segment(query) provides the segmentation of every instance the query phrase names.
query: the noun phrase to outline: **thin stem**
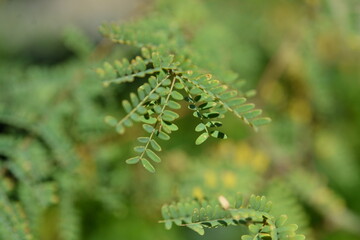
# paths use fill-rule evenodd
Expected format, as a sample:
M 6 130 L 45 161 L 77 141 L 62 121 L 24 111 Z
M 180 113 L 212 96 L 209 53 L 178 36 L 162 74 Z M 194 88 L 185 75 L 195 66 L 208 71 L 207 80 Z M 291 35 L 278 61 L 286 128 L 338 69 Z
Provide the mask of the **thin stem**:
M 160 72 L 162 69 L 163 68 L 152 68 L 154 69 L 149 69 L 131 74 L 120 77 L 115 79 L 109 80 L 104 81 L 103 84 L 106 87 L 110 85 L 111 83 L 115 83 L 117 84 L 127 82 L 133 82 L 135 77 L 143 77 L 144 75 L 148 75 L 152 74 L 156 72 Z
M 167 77 L 160 81 L 149 93 L 144 99 L 140 101 L 138 105 L 131 110 L 126 116 L 117 123 L 117 125 L 122 125 L 124 121 L 126 121 L 131 115 L 137 111 L 137 109 L 145 103 L 151 94 L 155 92 L 158 87 L 160 87 L 165 80 L 168 79 L 168 75 Z
M 154 130 L 152 131 L 150 137 L 149 135 L 149 140 L 144 147 L 144 151 L 141 154 L 139 158 L 141 160 L 143 157 L 145 153 L 147 148 L 148 148 L 149 144 L 152 139 L 155 132 L 158 131 L 160 132 L 162 127 L 161 121 L 161 117 L 163 114 L 168 102 L 176 80 L 176 78 L 174 77 L 171 84 L 169 91 L 169 94 L 168 94 L 163 107 L 160 114 L 157 116 L 157 120 L 155 124 L 154 125 Z M 160 123 L 159 129 L 157 131 L 157 125 Z
M 168 93 L 166 100 L 165 98 L 165 102 L 160 114 L 159 114 L 157 118 L 158 118 L 158 121 L 160 121 L 165 109 L 169 100 L 174 87 L 175 81 L 176 83 L 176 79 L 174 76 L 169 90 L 169 95 Z M 160 124 L 159 131 L 161 131 L 162 125 L 163 124 Z

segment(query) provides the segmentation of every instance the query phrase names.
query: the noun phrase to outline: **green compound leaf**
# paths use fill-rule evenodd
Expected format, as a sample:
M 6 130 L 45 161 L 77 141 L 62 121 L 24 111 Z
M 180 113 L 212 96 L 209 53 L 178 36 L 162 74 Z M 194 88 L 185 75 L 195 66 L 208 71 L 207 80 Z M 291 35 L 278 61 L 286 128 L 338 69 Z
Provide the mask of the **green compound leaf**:
M 248 227 L 250 233 L 243 235 L 241 239 L 252 240 L 268 239 L 281 240 L 304 240 L 305 236 L 296 234 L 297 224 L 292 224 L 284 225 L 283 215 L 278 218 L 274 216 L 269 212 L 262 210 L 263 206 L 270 205 L 264 196 L 251 196 L 251 200 L 247 201 L 243 201 L 243 196 L 238 194 L 235 199 L 227 200 L 224 196 L 219 196 L 218 202 L 211 200 L 199 200 L 195 201 L 190 199 L 181 200 L 178 202 L 174 202 L 169 205 L 163 205 L 162 210 L 163 222 L 168 230 L 172 225 L 185 226 L 193 230 L 203 236 L 205 228 L 216 228 L 222 226 L 232 226 L 243 225 Z M 281 225 L 277 225 L 278 221 L 283 221 Z
M 122 106 L 127 114 L 120 120 L 109 116 L 105 118 L 105 122 L 111 126 L 115 127 L 118 133 L 123 134 L 127 127 L 132 127 L 135 123 L 142 122 L 143 128 L 149 135 L 136 140 L 144 146 L 138 146 L 134 149 L 139 155 L 139 159 L 133 158 L 127 162 L 139 162 L 144 156 L 156 162 L 161 160 L 155 153 L 161 151 L 160 145 L 154 139 L 170 140 L 170 134 L 180 129 L 173 122 L 181 116 L 173 111 L 181 108 L 180 101 L 184 99 L 188 102 L 188 107 L 200 123 L 196 126 L 195 131 L 202 134 L 194 141 L 198 145 L 206 141 L 210 136 L 219 139 L 226 139 L 227 135 L 219 130 L 222 124 L 218 119 L 224 118 L 228 112 L 233 114 L 254 129 L 258 126 L 271 122 L 269 118 L 258 118 L 261 114 L 261 110 L 254 110 L 254 104 L 248 103 L 242 92 L 232 89 L 228 83 L 232 83 L 237 88 L 236 79 L 231 75 L 225 77 L 226 83 L 213 78 L 211 74 L 204 74 L 202 69 L 195 65 L 190 52 L 185 55 L 177 47 L 167 48 L 166 44 L 176 42 L 169 39 L 167 34 L 159 34 L 137 29 L 136 24 L 130 27 L 122 26 L 104 26 L 101 31 L 115 42 L 130 45 L 139 48 L 141 53 L 133 59 L 116 60 L 112 63 L 106 62 L 96 71 L 104 81 L 104 85 L 138 82 L 140 86 L 135 92 L 131 92 L 128 100 L 122 100 Z M 152 167 L 150 167 L 145 160 L 141 162 L 151 171 Z M 260 202 L 258 208 L 265 208 L 264 203 Z M 204 225 L 217 225 L 212 222 L 208 222 Z M 187 109 L 183 109 L 180 113 L 185 115 Z M 222 221 L 222 224 L 232 225 L 227 221 Z M 145 81 L 142 85 L 139 81 Z

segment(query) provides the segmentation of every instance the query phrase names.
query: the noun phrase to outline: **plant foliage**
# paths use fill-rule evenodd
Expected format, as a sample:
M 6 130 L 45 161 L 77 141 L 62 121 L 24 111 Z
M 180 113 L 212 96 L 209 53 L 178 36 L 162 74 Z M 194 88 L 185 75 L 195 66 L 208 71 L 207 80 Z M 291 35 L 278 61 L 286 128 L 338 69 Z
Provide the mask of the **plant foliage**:
M 156 152 L 162 151 L 158 140 L 169 140 L 172 132 L 179 130 L 178 126 L 173 122 L 181 116 L 176 112 L 182 107 L 184 100 L 187 107 L 192 113 L 198 123 L 195 129 L 199 134 L 195 141 L 195 145 L 200 145 L 210 137 L 221 139 L 226 139 L 227 135 L 219 129 L 223 124 L 221 120 L 228 111 L 256 130 L 259 126 L 269 123 L 271 119 L 264 117 L 260 117 L 262 111 L 255 108 L 254 103 L 248 103 L 247 98 L 225 81 L 218 80 L 195 65 L 191 59 L 191 54 L 184 44 L 180 30 L 171 31 L 168 26 L 163 26 L 166 21 L 162 18 L 161 22 L 146 19 L 154 24 L 150 27 L 144 25 L 144 20 L 126 26 L 106 25 L 101 28 L 102 33 L 116 43 L 127 44 L 141 49 L 141 54 L 132 59 L 115 60 L 113 64 L 105 62 L 103 67 L 96 69 L 106 87 L 115 84 L 145 80 L 136 92 L 131 92 L 128 100 L 123 100 L 122 105 L 126 113 L 120 120 L 112 116 L 107 116 L 105 120 L 108 124 L 114 127 L 119 134 L 123 134 L 126 128 L 130 127 L 139 122 L 143 124 L 143 128 L 149 135 L 138 138 L 138 145 L 134 149 L 137 155 L 127 160 L 128 165 L 140 162 L 150 173 L 156 170 L 148 159 L 156 163 L 161 161 Z
M 100 28 L 105 39 L 97 45 L 77 28 L 67 28 L 59 52 L 47 49 L 49 43 L 37 42 L 18 52 L 0 38 L 0 240 L 83 240 L 140 239 L 144 240 L 161 239 L 236 238 L 260 240 L 284 239 L 358 240 L 360 235 L 360 196 L 358 192 L 360 175 L 359 154 L 360 87 L 354 79 L 359 79 L 359 34 L 356 18 L 357 0 L 339 1 L 244 1 L 186 0 L 180 1 L 156 0 L 147 15 L 122 24 L 105 24 Z M 256 88 L 258 92 L 256 102 L 265 103 L 266 112 L 277 120 L 257 135 L 251 131 L 270 121 L 249 99 L 256 92 L 250 88 Z M 0 30 L 11 38 L 13 29 Z M 56 61 L 47 58 L 43 61 L 44 55 L 53 55 Z M 212 140 L 228 138 L 213 145 Z M 13 45 L 17 44 L 18 37 L 14 37 Z
M 258 239 L 267 239 L 280 240 L 285 239 L 302 240 L 306 238 L 302 235 L 297 235 L 295 231 L 298 229 L 297 224 L 286 224 L 287 217 L 285 214 L 277 218 L 270 214 L 272 203 L 263 196 L 262 197 L 253 195 L 250 197 L 249 202 L 245 202 L 242 195 L 238 195 L 231 204 L 223 195 L 219 197 L 218 202 L 214 201 L 207 201 L 191 200 L 175 202 L 169 205 L 164 205 L 162 208 L 163 221 L 167 229 L 170 229 L 173 224 L 180 226 L 185 226 L 195 231 L 201 235 L 204 235 L 204 228 L 215 228 L 220 226 L 239 225 L 247 225 L 250 234 L 241 236 L 243 240 Z

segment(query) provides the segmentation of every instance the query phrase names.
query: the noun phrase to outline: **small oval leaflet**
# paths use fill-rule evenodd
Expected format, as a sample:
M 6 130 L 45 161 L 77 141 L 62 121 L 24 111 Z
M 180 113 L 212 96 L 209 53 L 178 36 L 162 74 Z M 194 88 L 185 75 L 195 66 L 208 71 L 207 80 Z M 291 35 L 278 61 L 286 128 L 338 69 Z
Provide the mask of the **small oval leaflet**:
M 152 100 L 157 100 L 159 97 L 159 95 L 155 93 L 151 93 L 149 96 L 149 99 Z
M 237 107 L 235 109 L 236 112 L 241 113 L 246 112 L 254 108 L 255 106 L 254 104 L 250 103 L 249 104 L 245 104 Z
M 150 143 L 153 149 L 157 151 L 161 151 L 162 150 L 160 145 L 153 139 L 150 141 Z
M 143 146 L 136 146 L 135 148 L 134 146 L 134 151 L 140 153 L 144 152 L 145 151 L 145 147 Z
M 196 127 L 195 130 L 196 132 L 200 132 L 204 130 L 206 127 L 203 123 L 199 123 Z
M 194 104 L 189 104 L 188 107 L 190 110 L 195 110 L 196 109 L 196 105 Z
M 179 115 L 178 114 L 174 112 L 169 110 L 165 110 L 163 113 L 170 116 L 174 119 L 180 118 L 179 117 Z
M 184 87 L 184 85 L 182 83 L 176 82 L 174 86 L 176 89 L 183 89 Z
M 134 158 L 130 158 L 126 160 L 126 163 L 129 164 L 134 164 L 138 163 L 140 159 L 138 158 L 140 157 L 132 157 Z
M 104 120 L 107 124 L 113 127 L 114 127 L 116 126 L 118 121 L 117 120 L 115 117 L 110 116 L 106 116 Z
M 195 224 L 191 225 L 188 225 L 188 227 L 196 232 L 200 235 L 204 235 L 205 232 L 203 226 L 202 228 L 201 224 Z
M 120 124 L 117 124 L 116 126 L 116 130 L 119 134 L 123 134 L 125 132 L 125 128 Z
M 168 90 L 167 89 L 162 87 L 158 87 L 156 90 L 156 91 L 159 95 L 164 96 L 168 94 Z
M 164 124 L 162 125 L 162 129 L 165 133 L 170 134 L 171 134 L 172 131 L 171 130 L 168 125 Z
M 195 102 L 199 102 L 202 98 L 202 95 L 201 94 L 196 96 L 195 95 L 194 100 Z
M 154 107 L 154 111 L 159 114 L 162 112 L 162 108 L 158 105 L 157 105 Z
M 148 142 L 150 138 L 148 137 L 138 137 L 137 140 L 141 143 L 147 143 Z
M 207 103 L 200 104 L 199 107 L 201 110 L 206 110 L 212 108 L 216 106 L 216 103 L 214 102 L 205 102 Z
M 172 131 L 177 131 L 179 129 L 177 125 L 173 123 L 166 121 L 164 121 L 164 122 L 168 128 Z
M 140 120 L 140 116 L 136 113 L 132 113 L 130 116 L 130 118 L 134 121 L 139 122 Z
M 169 86 L 171 84 L 171 80 L 170 79 L 166 79 L 162 81 L 162 85 L 165 86 Z
M 225 133 L 218 131 L 212 131 L 211 134 L 212 137 L 220 139 L 227 139 L 227 135 Z
M 139 104 L 139 100 L 137 96 L 133 93 L 130 93 L 130 99 L 133 105 L 135 106 Z
M 197 139 L 196 138 L 195 144 L 198 145 L 202 144 L 204 142 L 208 139 L 209 135 L 207 132 L 202 133 Z
M 222 125 L 223 124 L 219 121 L 210 121 L 206 123 L 206 126 L 209 127 L 221 127 Z
M 269 118 L 258 118 L 256 119 L 251 121 L 252 124 L 256 126 L 258 126 L 270 123 L 271 121 L 271 119 Z
M 235 90 L 230 90 L 232 91 L 228 91 L 220 94 L 221 99 L 225 100 L 235 97 L 237 95 L 237 91 Z
M 275 224 L 277 227 L 283 226 L 287 220 L 288 216 L 287 218 L 287 215 L 282 215 L 276 219 Z
M 160 163 L 161 161 L 161 160 L 152 150 L 148 149 L 146 149 L 146 152 L 147 156 L 155 162 Z
M 178 103 L 174 101 L 170 100 L 169 100 L 167 104 L 168 107 L 174 109 L 180 109 L 181 107 L 182 106 Z
M 152 173 L 153 173 L 155 172 L 155 168 L 153 166 L 147 159 L 143 158 L 142 157 L 141 162 L 145 169 Z
M 246 98 L 236 98 L 229 100 L 227 103 L 227 105 L 231 107 L 240 105 L 246 102 Z
M 130 101 L 124 100 L 123 99 L 122 104 L 126 112 L 129 113 L 132 109 L 132 107 L 130 103 L 128 102 Z
M 176 100 L 183 100 L 184 96 L 183 98 L 183 95 L 176 91 L 172 91 L 171 93 L 171 97 L 175 99 Z
M 123 121 L 125 126 L 130 127 L 133 125 L 133 121 L 132 123 L 131 119 L 127 118 L 126 120 L 124 117 L 124 121 Z
M 165 112 L 162 114 L 162 119 L 165 121 L 174 121 L 175 119 L 176 118 L 172 115 Z
M 206 118 L 215 118 L 219 117 L 220 114 L 217 112 L 209 112 L 211 113 L 207 113 L 201 114 Z
M 147 124 L 143 124 L 143 128 L 146 132 L 151 133 L 154 131 L 154 127 L 152 127 L 152 126 Z
M 163 140 L 169 140 L 170 138 L 170 136 L 163 132 L 158 132 L 157 134 L 158 138 L 159 138 Z
M 153 76 L 148 79 L 148 80 L 150 84 L 151 87 L 155 88 L 157 84 L 157 81 L 155 77 Z
M 260 115 L 261 115 L 262 111 L 263 110 L 257 109 L 256 110 L 252 110 L 243 114 L 244 117 L 249 119 L 254 118 Z
M 140 114 L 144 114 L 148 111 L 147 110 L 144 106 L 138 106 L 137 108 L 137 112 Z

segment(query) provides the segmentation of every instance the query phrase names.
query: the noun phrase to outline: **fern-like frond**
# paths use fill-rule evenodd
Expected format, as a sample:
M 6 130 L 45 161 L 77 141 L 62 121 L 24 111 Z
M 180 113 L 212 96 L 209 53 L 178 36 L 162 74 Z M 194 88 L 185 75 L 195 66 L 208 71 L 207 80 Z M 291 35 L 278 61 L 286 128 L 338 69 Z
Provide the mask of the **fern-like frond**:
M 223 125 L 221 121 L 229 111 L 257 131 L 258 126 L 271 122 L 269 118 L 260 117 L 262 111 L 255 108 L 255 104 L 247 103 L 247 99 L 236 90 L 218 80 L 214 79 L 211 74 L 206 74 L 191 62 L 191 57 L 186 50 L 180 48 L 171 48 L 164 42 L 155 45 L 137 44 L 136 37 L 136 28 L 125 34 L 126 27 L 119 27 L 111 26 L 104 31 L 113 41 L 141 47 L 141 55 L 129 62 L 127 59 L 116 61 L 112 64 L 105 62 L 103 66 L 96 70 L 98 74 L 104 81 L 104 85 L 119 84 L 145 78 L 147 81 L 138 88 L 137 93 L 130 93 L 130 99 L 122 102 L 126 115 L 120 120 L 112 116 L 106 116 L 105 121 L 116 129 L 118 133 L 123 134 L 126 127 L 130 127 L 137 122 L 142 122 L 144 130 L 151 135 L 137 138 L 143 145 L 135 147 L 134 151 L 140 154 L 126 161 L 130 164 L 141 162 L 150 173 L 155 171 L 154 167 L 144 156 L 148 157 L 156 162 L 160 162 L 160 158 L 148 147 L 152 146 L 154 150 L 162 150 L 154 138 L 159 138 L 163 140 L 170 140 L 169 134 L 179 128 L 172 122 L 180 116 L 172 110 L 180 109 L 182 99 L 187 101 L 188 108 L 193 111 L 193 116 L 200 121 L 195 130 L 199 135 L 194 143 L 198 145 L 203 143 L 210 137 L 221 139 L 226 139 L 227 135 L 219 129 Z M 126 42 L 126 37 L 131 40 Z M 154 30 L 151 34 L 158 32 Z
M 153 75 L 160 72 L 164 70 L 176 69 L 178 62 L 174 62 L 174 55 L 171 54 L 166 56 L 163 53 L 162 55 L 160 50 L 156 51 L 149 49 L 151 48 L 141 47 L 141 56 L 138 56 L 134 59 L 129 62 L 129 60 L 125 58 L 121 61 L 117 60 L 112 64 L 105 62 L 102 67 L 97 68 L 96 71 L 101 78 L 104 79 L 103 86 L 108 86 L 112 83 L 118 84 L 128 82 L 133 82 L 137 78 L 142 78 L 148 75 Z
M 2 178 L 0 184 L 1 184 L 0 189 L 0 207 L 1 211 L 0 218 L 0 236 L 6 236 L 7 239 L 12 240 L 30 240 L 34 239 L 32 234 L 28 231 L 30 227 L 29 221 L 24 213 L 24 209 L 18 204 L 10 201 L 6 195 L 5 189 L 8 187 L 3 185 L 6 183 Z
M 273 206 L 271 211 L 274 216 L 279 216 L 285 213 L 288 217 L 288 223 L 296 223 L 299 227 L 298 232 L 307 236 L 307 239 L 313 239 L 311 232 L 309 228 L 309 217 L 306 212 L 301 203 L 297 198 L 290 185 L 282 180 L 278 179 L 269 182 L 266 188 L 266 194 L 267 198 L 273 202 L 278 203 Z
M 100 32 L 105 36 L 111 40 L 117 43 L 130 45 L 141 48 L 142 47 L 157 47 L 161 45 L 165 45 L 170 47 L 174 49 L 179 46 L 184 42 L 182 36 L 181 36 L 179 27 L 175 24 L 168 23 L 170 19 L 159 16 L 154 17 L 149 17 L 140 21 L 134 21 L 124 25 L 112 24 L 105 24 L 100 27 Z
M 348 209 L 343 198 L 325 184 L 323 179 L 318 175 L 314 172 L 310 172 L 303 169 L 297 169 L 292 172 L 292 174 L 289 174 L 289 182 L 292 187 L 302 199 L 324 216 L 327 220 L 335 225 L 347 230 L 353 232 L 357 234 L 359 233 L 360 218 L 358 216 Z M 314 193 L 318 193 L 315 197 Z
M 283 215 L 277 218 L 272 215 L 270 211 L 272 204 L 263 197 L 252 195 L 248 202 L 244 201 L 242 196 L 239 194 L 231 204 L 223 195 L 219 197 L 218 201 L 209 201 L 187 200 L 176 202 L 169 205 L 163 205 L 162 210 L 163 222 L 168 230 L 174 224 L 180 226 L 186 226 L 203 236 L 205 228 L 215 228 L 220 226 L 239 225 L 247 225 L 250 234 L 242 236 L 242 240 L 259 239 L 269 239 L 278 240 L 287 239 L 300 240 L 305 239 L 305 236 L 296 234 L 297 224 L 286 224 L 287 215 Z
M 256 130 L 258 126 L 266 124 L 270 122 L 270 118 L 260 118 L 257 116 L 261 115 L 262 111 L 258 109 L 254 109 L 255 105 L 251 103 L 246 103 L 247 99 L 244 97 L 240 97 L 238 91 L 230 89 L 230 87 L 222 83 L 218 80 L 214 80 L 211 74 L 207 74 L 194 77 L 190 75 L 186 76 L 186 80 L 192 88 L 192 91 L 206 94 L 209 97 L 218 104 L 217 107 L 219 112 L 224 114 L 228 111 L 232 113 L 237 117 Z

